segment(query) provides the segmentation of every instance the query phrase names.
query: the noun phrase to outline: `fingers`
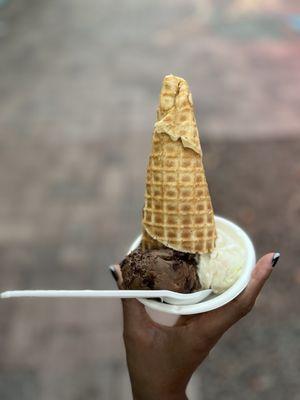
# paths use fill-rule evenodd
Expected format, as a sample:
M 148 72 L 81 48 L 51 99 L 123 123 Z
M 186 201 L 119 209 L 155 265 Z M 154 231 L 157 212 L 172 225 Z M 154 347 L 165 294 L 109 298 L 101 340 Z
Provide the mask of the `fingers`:
M 140 302 L 136 299 L 122 299 L 124 325 L 124 327 L 137 327 L 137 326 L 141 327 L 143 326 L 150 321 L 151 321 L 145 309 L 145 306 Z
M 209 312 L 206 314 L 199 317 L 199 322 L 203 326 L 207 327 L 207 332 L 214 332 L 217 334 L 222 334 L 232 325 L 241 318 L 251 311 L 260 292 L 271 274 L 273 269 L 272 266 L 274 253 L 270 253 L 261 258 L 257 263 L 254 269 L 249 283 L 246 289 L 235 299 L 226 305 L 216 310 Z
M 144 305 L 135 299 L 121 299 L 122 301 L 123 312 L 124 324 L 124 328 L 131 327 L 135 327 L 138 323 L 141 327 L 145 322 L 150 322 L 150 318 L 147 313 L 145 309 Z M 113 277 L 116 282 L 119 289 L 121 290 L 123 282 L 121 269 L 119 265 L 111 265 L 109 269 Z
M 122 276 L 121 269 L 119 265 L 118 264 L 114 265 L 108 266 L 113 278 L 117 284 L 118 288 L 121 289 L 123 281 Z

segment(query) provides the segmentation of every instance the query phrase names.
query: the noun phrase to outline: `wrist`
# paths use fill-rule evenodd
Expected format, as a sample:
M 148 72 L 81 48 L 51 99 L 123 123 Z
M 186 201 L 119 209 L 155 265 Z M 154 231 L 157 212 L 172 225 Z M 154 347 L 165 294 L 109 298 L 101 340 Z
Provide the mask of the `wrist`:
M 133 391 L 133 400 L 155 400 L 159 399 L 178 400 L 188 400 L 185 391 L 176 393 L 161 391 L 149 391 L 149 389 L 147 389 L 143 391 Z
M 159 399 L 178 400 L 188 400 L 186 393 L 186 387 L 179 387 L 178 385 L 171 389 L 164 387 L 154 387 L 150 385 L 144 385 L 140 387 L 133 384 L 132 385 L 133 400 L 155 400 Z

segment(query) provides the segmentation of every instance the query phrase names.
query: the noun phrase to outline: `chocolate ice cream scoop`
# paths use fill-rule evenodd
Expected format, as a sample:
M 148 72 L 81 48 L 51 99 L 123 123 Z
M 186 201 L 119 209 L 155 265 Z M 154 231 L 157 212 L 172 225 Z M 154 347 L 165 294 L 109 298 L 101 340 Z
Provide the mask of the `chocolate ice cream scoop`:
M 123 278 L 123 286 L 125 289 L 138 290 L 169 290 L 182 293 L 189 293 L 200 290 L 201 286 L 199 280 L 197 272 L 197 261 L 193 255 L 176 251 L 168 248 L 164 248 L 157 250 L 153 250 L 143 251 L 139 246 L 135 251 L 131 252 L 120 264 Z

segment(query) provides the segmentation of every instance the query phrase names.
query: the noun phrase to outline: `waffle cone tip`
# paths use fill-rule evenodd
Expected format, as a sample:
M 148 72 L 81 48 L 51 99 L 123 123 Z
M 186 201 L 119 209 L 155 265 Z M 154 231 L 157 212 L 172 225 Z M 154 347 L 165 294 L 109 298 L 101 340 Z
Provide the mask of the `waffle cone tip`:
M 155 131 L 158 133 L 164 133 L 170 136 L 173 141 L 181 140 L 183 146 L 191 149 L 201 155 L 201 150 L 198 131 L 194 113 L 192 96 L 187 82 L 182 78 L 172 75 L 167 75 L 163 80 L 160 94 L 159 105 L 157 113 L 157 121 L 155 125 Z

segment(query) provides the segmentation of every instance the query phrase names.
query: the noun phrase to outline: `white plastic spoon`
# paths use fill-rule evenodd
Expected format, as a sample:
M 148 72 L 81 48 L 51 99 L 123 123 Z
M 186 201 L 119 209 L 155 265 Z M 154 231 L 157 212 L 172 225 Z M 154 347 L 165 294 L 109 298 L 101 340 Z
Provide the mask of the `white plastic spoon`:
M 208 289 L 206 290 L 201 290 L 197 292 L 186 294 L 179 293 L 167 290 L 24 290 L 6 291 L 1 293 L 1 299 L 14 298 L 23 298 L 27 297 L 32 298 L 144 298 L 158 298 L 163 302 L 176 305 L 186 305 L 195 304 L 200 302 L 211 294 L 212 290 Z

